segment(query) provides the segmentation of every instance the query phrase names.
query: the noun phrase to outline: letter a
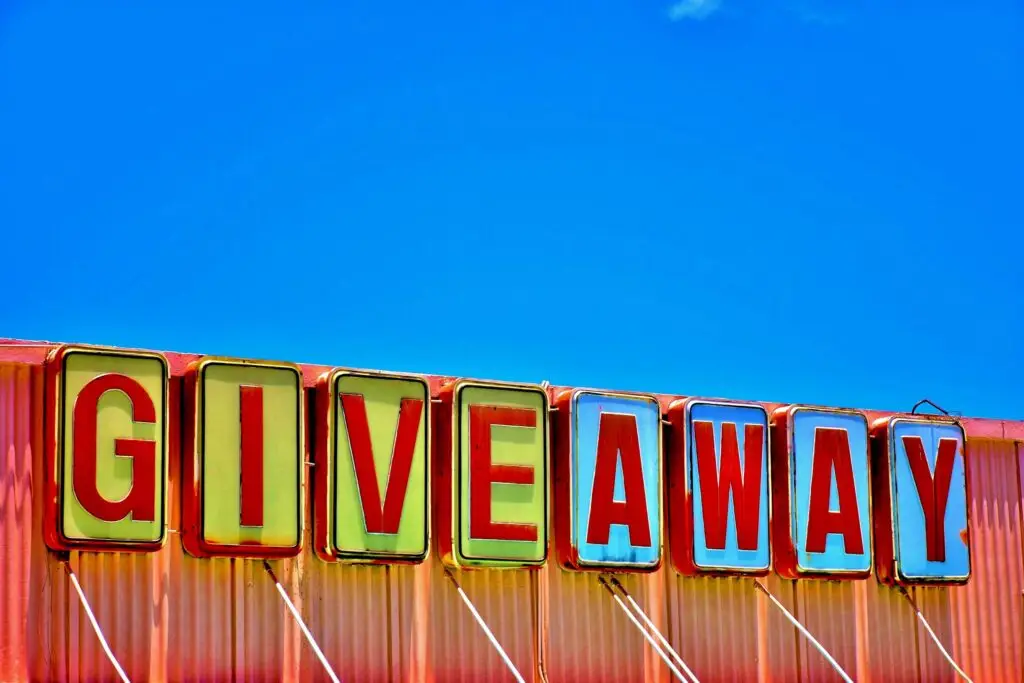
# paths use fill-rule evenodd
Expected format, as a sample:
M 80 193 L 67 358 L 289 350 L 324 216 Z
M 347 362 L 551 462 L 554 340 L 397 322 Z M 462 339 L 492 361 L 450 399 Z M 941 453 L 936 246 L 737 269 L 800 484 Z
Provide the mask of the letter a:
M 641 454 L 636 417 L 630 414 L 601 413 L 600 421 L 591 509 L 587 535 L 587 543 L 604 545 L 608 543 L 611 524 L 620 524 L 628 527 L 631 545 L 651 547 L 651 535 L 647 511 Z M 621 460 L 622 466 L 625 501 L 614 501 L 614 490 L 617 466 Z

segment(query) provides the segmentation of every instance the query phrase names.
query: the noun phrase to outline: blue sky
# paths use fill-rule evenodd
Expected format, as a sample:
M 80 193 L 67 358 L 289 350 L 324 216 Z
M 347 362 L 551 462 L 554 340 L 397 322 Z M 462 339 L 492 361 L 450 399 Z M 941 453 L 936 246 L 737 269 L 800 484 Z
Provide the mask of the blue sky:
M 904 410 L 924 395 L 964 414 L 1024 418 L 1024 239 L 1014 233 L 1024 225 L 1024 6 L 1015 0 L 863 2 L 719 0 L 467 3 L 351 2 L 271 3 L 93 3 L 14 0 L 0 8 L 0 242 L 0 335 L 662 392 Z

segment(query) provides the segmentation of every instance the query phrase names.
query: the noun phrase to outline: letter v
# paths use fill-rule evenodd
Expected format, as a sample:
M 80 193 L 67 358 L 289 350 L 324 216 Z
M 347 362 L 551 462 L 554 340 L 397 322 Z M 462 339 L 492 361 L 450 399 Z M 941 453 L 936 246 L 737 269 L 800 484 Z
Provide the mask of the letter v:
M 397 534 L 403 510 L 423 407 L 423 400 L 405 397 L 401 400 L 388 477 L 385 483 L 385 491 L 382 505 L 377 474 L 377 470 L 363 395 L 343 394 L 340 398 L 358 486 L 366 531 L 375 534 Z

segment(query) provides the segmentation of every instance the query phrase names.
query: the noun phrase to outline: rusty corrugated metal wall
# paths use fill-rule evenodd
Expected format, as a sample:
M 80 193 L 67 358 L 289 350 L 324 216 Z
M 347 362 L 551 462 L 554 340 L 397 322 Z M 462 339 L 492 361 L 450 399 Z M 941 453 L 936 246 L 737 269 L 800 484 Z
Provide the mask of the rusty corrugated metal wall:
M 151 555 L 71 553 L 70 560 L 117 655 L 133 681 L 328 681 L 258 561 L 189 558 L 173 532 L 164 550 Z M 273 566 L 340 676 L 346 681 L 506 681 L 512 679 L 432 557 L 419 567 L 361 567 L 327 565 L 309 553 Z M 42 542 L 42 376 L 39 364 L 17 364 L 0 356 L 0 681 L 113 681 L 117 677 L 104 657 L 57 558 Z M 977 682 L 1012 683 L 1022 679 L 1021 593 L 1023 586 L 1021 485 L 1023 424 L 968 420 L 974 574 L 967 587 L 914 589 L 916 600 L 952 653 Z M 538 682 L 541 645 L 549 682 L 670 681 L 670 674 L 592 575 L 572 574 L 550 564 L 538 573 L 485 571 L 460 575 L 459 579 L 527 679 Z M 746 579 L 681 578 L 668 569 L 622 580 L 703 681 L 838 681 L 838 676 Z M 952 681 L 956 678 L 899 594 L 871 580 L 850 583 L 787 581 L 771 575 L 766 585 L 797 615 L 858 681 Z M 180 444 L 171 439 L 171 530 L 180 524 Z M 179 405 L 180 382 L 172 381 L 171 407 Z

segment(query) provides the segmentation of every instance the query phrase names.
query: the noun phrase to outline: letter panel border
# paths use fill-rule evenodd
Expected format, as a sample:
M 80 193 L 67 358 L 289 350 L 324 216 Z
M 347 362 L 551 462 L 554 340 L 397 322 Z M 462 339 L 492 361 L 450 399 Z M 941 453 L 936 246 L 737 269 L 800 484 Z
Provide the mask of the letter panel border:
M 186 552 L 195 557 L 224 557 L 258 559 L 280 559 L 294 557 L 301 553 L 305 531 L 306 448 L 305 397 L 302 369 L 293 363 L 206 356 L 187 365 L 184 377 L 184 437 L 181 451 L 183 472 L 182 481 L 182 497 L 181 540 Z M 252 367 L 292 371 L 296 375 L 298 394 L 297 418 L 298 432 L 298 449 L 301 460 L 298 481 L 298 542 L 291 546 L 268 546 L 252 544 L 237 545 L 210 543 L 204 538 L 203 484 L 202 474 L 205 462 L 205 448 L 202 442 L 204 421 L 202 396 L 204 373 L 209 367 L 219 365 L 237 367 Z
M 942 416 L 926 415 L 893 415 L 875 420 L 870 427 L 869 439 L 871 443 L 872 461 L 872 490 L 875 507 L 872 511 L 875 543 L 875 570 L 878 581 L 888 586 L 962 586 L 968 583 L 974 570 L 973 546 L 971 540 L 971 501 L 970 466 L 967 454 L 967 432 L 959 420 Z M 893 473 L 894 427 L 900 422 L 924 425 L 955 426 L 960 432 L 962 440 L 966 504 L 965 509 L 967 525 L 965 541 L 968 553 L 969 572 L 965 577 L 928 579 L 920 578 L 909 579 L 902 576 L 896 558 L 896 537 L 897 533 L 893 498 L 895 479 Z
M 676 399 L 670 403 L 665 415 L 670 429 L 668 456 L 668 504 L 669 554 L 674 570 L 684 576 L 698 576 L 714 578 L 765 577 L 773 572 L 772 487 L 772 440 L 770 416 L 766 408 L 760 403 L 696 398 Z M 767 530 L 768 558 L 767 567 L 752 569 L 726 568 L 707 568 L 698 566 L 695 561 L 695 525 L 693 517 L 694 497 L 692 479 L 694 475 L 689 465 L 690 436 L 689 424 L 692 407 L 703 405 L 759 410 L 764 416 L 765 460 L 766 472 L 762 473 L 767 481 Z
M 551 410 L 549 393 L 543 386 L 535 384 L 459 379 L 441 387 L 436 398 L 434 454 L 435 475 L 433 492 L 437 515 L 437 553 L 445 566 L 452 569 L 539 569 L 546 564 L 551 552 L 551 490 L 552 486 L 551 467 Z M 536 393 L 541 396 L 542 443 L 544 448 L 542 481 L 533 485 L 542 487 L 543 505 L 542 532 L 543 556 L 540 560 L 524 560 L 480 559 L 462 555 L 458 538 L 461 531 L 458 502 L 462 489 L 460 416 L 463 389 L 476 388 Z
M 870 577 L 874 564 L 874 538 L 873 475 L 871 456 L 870 426 L 866 415 L 858 410 L 835 408 L 826 408 L 801 404 L 777 408 L 770 416 L 772 475 L 771 521 L 772 531 L 771 543 L 774 571 L 783 579 L 844 580 L 861 580 Z M 864 542 L 869 556 L 869 567 L 865 570 L 814 570 L 800 567 L 793 536 L 794 526 L 796 522 L 793 509 L 794 481 L 790 466 L 795 449 L 794 417 L 800 412 L 839 415 L 857 417 L 863 420 L 868 450 L 863 456 L 867 458 L 868 494 L 867 508 L 869 516 L 868 537 Z
M 576 388 L 559 392 L 553 403 L 553 447 L 554 543 L 558 563 L 565 569 L 582 572 L 609 572 L 647 574 L 657 572 L 664 564 L 667 533 L 665 451 L 665 442 L 661 406 L 656 396 L 649 394 L 607 391 L 583 388 Z M 656 492 L 659 518 L 658 559 L 653 565 L 637 565 L 626 563 L 592 563 L 580 558 L 577 545 L 572 542 L 573 529 L 576 523 L 574 490 L 576 481 L 574 462 L 578 428 L 578 401 L 584 395 L 651 402 L 658 410 L 658 470 L 659 480 Z
M 314 403 L 316 419 L 313 477 L 313 548 L 318 558 L 325 562 L 334 563 L 377 565 L 415 565 L 423 563 L 430 555 L 433 499 L 432 495 L 434 448 L 434 419 L 433 400 L 428 379 L 420 374 L 381 372 L 334 368 L 317 377 Z M 352 553 L 339 551 L 334 544 L 333 520 L 335 503 L 335 435 L 338 427 L 337 386 L 340 380 L 347 376 L 372 379 L 411 381 L 422 385 L 424 390 L 425 468 L 424 500 L 425 548 L 423 552 L 415 555 L 376 553 Z
M 150 351 L 96 346 L 64 344 L 53 350 L 45 362 L 44 432 L 45 436 L 44 459 L 47 475 L 44 484 L 44 539 L 48 547 L 58 552 L 83 551 L 147 553 L 160 550 L 166 542 L 168 533 L 169 441 L 174 432 L 171 428 L 171 416 L 176 414 L 169 407 L 170 370 L 168 361 L 163 354 Z M 71 483 L 62 481 L 64 466 L 64 442 L 66 366 L 68 359 L 77 354 L 118 358 L 158 360 L 162 369 L 162 408 L 163 432 L 161 442 L 160 464 L 161 498 L 159 507 L 161 536 L 155 541 L 128 541 L 116 539 L 78 539 L 65 536 L 63 526 L 63 500 Z

